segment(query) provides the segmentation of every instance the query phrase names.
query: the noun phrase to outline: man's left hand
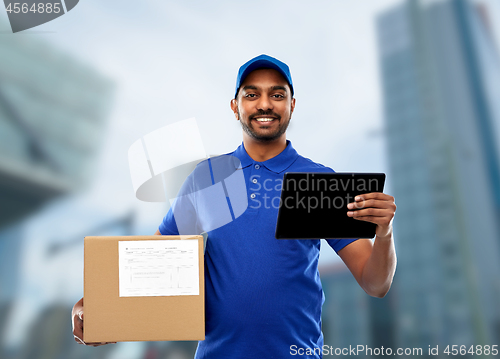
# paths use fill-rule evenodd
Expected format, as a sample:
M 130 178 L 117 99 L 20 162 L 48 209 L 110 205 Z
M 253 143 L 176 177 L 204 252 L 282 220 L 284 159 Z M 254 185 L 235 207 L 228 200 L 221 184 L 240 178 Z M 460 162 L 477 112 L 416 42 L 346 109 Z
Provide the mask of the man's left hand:
M 377 225 L 376 232 L 377 237 L 387 238 L 392 236 L 392 224 L 396 208 L 394 197 L 383 193 L 374 192 L 355 196 L 355 202 L 347 204 L 348 210 L 347 215 L 355 219 L 374 223 Z

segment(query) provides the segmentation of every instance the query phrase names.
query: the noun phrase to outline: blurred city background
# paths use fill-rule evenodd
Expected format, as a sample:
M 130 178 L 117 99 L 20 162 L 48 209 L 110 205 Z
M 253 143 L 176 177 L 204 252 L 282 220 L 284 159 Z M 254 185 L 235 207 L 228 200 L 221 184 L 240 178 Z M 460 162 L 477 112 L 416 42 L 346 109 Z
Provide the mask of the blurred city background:
M 196 116 L 207 154 L 232 152 L 241 142 L 241 129 L 229 109 L 239 65 L 263 52 L 289 63 L 298 103 L 287 135 L 299 153 L 338 171 L 387 172 L 386 192 L 396 196 L 395 232 L 398 266 L 392 289 L 384 299 L 374 299 L 365 294 L 328 245 L 321 250 L 320 270 L 326 297 L 323 312 L 324 343 L 336 349 L 362 344 L 374 348 L 424 348 L 439 346 L 441 354 L 447 345 L 500 345 L 500 2 L 496 0 L 374 0 L 265 2 L 140 1 L 129 2 L 85 0 L 69 14 L 36 28 L 12 35 L 6 12 L 0 10 L 0 359 L 98 358 L 115 359 L 192 359 L 196 342 L 156 342 L 122 343 L 96 348 L 76 344 L 71 333 L 70 309 L 83 293 L 83 237 L 87 235 L 153 235 L 168 207 L 166 203 L 144 203 L 136 200 L 128 171 L 127 150 L 135 140 L 164 125 Z

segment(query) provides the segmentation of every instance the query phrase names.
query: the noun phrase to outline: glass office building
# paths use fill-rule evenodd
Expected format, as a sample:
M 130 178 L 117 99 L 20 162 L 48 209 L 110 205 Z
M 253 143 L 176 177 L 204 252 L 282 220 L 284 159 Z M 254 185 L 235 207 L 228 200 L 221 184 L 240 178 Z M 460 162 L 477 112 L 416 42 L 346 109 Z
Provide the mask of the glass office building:
M 23 220 L 50 200 L 82 188 L 91 178 L 96 156 L 102 144 L 104 128 L 111 107 L 114 83 L 93 69 L 68 56 L 36 36 L 0 36 L 0 357 L 9 357 L 4 341 L 9 331 L 8 324 L 21 280 L 20 263 L 24 233 Z M 67 308 L 65 308 L 63 323 L 67 326 Z M 8 25 L 0 23 L 0 30 L 8 29 Z M 55 315 L 62 318 L 59 310 Z
M 429 346 L 496 344 L 500 335 L 500 239 L 499 228 L 500 200 L 499 123 L 500 63 L 489 26 L 485 9 L 465 0 L 431 1 L 410 0 L 378 16 L 377 27 L 384 100 L 385 122 L 391 182 L 398 207 L 395 224 L 398 267 L 393 288 L 396 298 L 395 341 L 398 347 L 422 347 L 426 351 Z
M 359 344 L 366 345 L 372 345 L 372 340 L 369 307 L 369 297 L 358 284 L 346 266 L 342 263 L 320 267 L 320 272 L 323 289 L 325 296 L 325 301 L 322 312 L 322 329 L 324 336 L 324 344 L 335 349 L 338 348 L 345 348 L 351 345 L 355 347 Z
M 364 292 L 346 266 L 342 263 L 335 264 L 323 266 L 319 268 L 325 299 L 322 312 L 322 329 L 324 336 L 324 343 L 327 347 L 325 352 L 336 357 L 348 358 L 352 356 L 352 352 L 348 352 L 345 348 L 358 348 L 362 346 L 363 350 L 358 353 L 358 357 L 377 357 L 373 352 L 374 348 L 395 348 L 394 335 L 394 302 L 395 298 L 391 290 L 383 299 L 371 297 Z M 368 352 L 366 348 L 371 348 L 372 352 Z

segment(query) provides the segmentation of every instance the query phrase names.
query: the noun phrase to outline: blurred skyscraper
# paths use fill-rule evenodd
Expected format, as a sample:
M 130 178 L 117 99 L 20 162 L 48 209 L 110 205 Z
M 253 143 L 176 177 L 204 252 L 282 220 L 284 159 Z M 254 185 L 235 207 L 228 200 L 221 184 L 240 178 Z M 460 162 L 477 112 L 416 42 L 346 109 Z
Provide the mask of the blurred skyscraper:
M 426 351 L 429 345 L 460 345 L 497 344 L 500 333 L 500 234 L 500 165 L 499 161 L 500 115 L 500 65 L 485 9 L 465 0 L 431 1 L 409 0 L 379 16 L 377 25 L 384 98 L 385 121 L 390 169 L 389 175 L 398 207 L 395 222 L 398 267 L 393 288 L 397 299 L 395 330 L 398 347 L 422 347 Z
M 370 348 L 395 348 L 394 337 L 394 296 L 391 291 L 382 299 L 371 297 L 364 292 L 346 266 L 342 263 L 338 263 L 328 266 L 323 266 L 319 268 L 325 299 L 322 314 L 322 329 L 324 336 L 324 344 L 333 349 L 355 347 L 359 345 L 366 346 Z M 360 357 L 367 357 L 366 353 L 359 353 Z M 340 357 L 349 357 L 350 355 L 340 355 L 336 354 Z
M 4 36 L 0 39 L 0 196 L 2 203 L 0 214 L 0 228 L 25 216 L 50 199 L 78 188 L 92 176 L 92 160 L 102 144 L 104 123 L 110 108 L 113 84 L 94 70 L 79 63 L 43 42 L 30 37 Z
M 114 87 L 113 83 L 93 69 L 82 64 L 35 37 L 5 36 L 0 36 L 0 357 L 3 352 L 3 339 L 6 333 L 6 324 L 19 281 L 19 258 L 24 234 L 22 220 L 52 199 L 79 189 L 92 178 L 93 162 L 102 142 L 105 122 L 109 113 Z M 5 28 L 6 24 L 0 24 L 0 28 Z
M 360 344 L 365 345 L 371 345 L 370 320 L 368 301 L 369 297 L 361 288 L 345 265 L 342 263 L 320 268 L 320 272 L 322 284 L 325 296 L 325 301 L 322 313 L 322 329 L 324 336 L 324 344 L 336 348 L 343 348 Z

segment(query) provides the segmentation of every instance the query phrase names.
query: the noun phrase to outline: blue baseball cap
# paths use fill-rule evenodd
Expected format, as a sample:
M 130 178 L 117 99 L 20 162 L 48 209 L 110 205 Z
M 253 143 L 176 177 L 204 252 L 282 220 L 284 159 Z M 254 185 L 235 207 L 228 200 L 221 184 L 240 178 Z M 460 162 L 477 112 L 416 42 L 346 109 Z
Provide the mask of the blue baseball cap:
M 236 99 L 241 84 L 250 73 L 258 69 L 267 68 L 273 69 L 278 71 L 287 81 L 290 87 L 292 95 L 293 96 L 294 92 L 292 80 L 289 68 L 286 64 L 268 55 L 263 54 L 250 60 L 240 67 L 238 74 L 236 84 L 235 97 Z

